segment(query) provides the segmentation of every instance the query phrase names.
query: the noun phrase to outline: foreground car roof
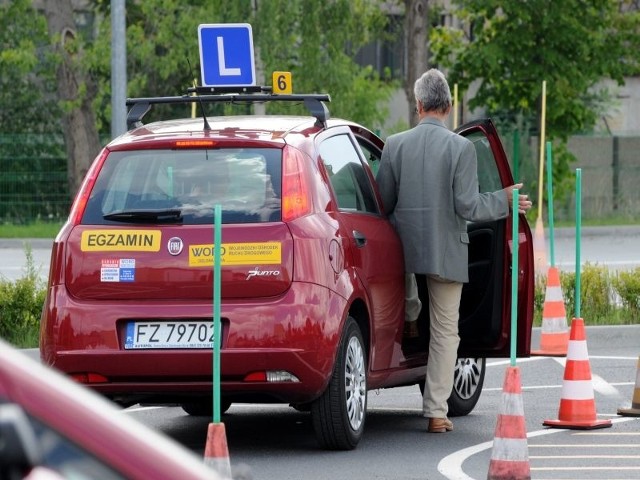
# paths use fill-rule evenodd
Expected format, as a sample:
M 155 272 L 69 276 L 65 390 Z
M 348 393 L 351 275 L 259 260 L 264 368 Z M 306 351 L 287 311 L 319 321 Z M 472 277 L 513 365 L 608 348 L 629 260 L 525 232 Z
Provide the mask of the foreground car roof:
M 127 478 L 136 479 L 220 479 L 216 472 L 206 466 L 203 461 L 179 444 L 127 416 L 110 402 L 79 385 L 57 372 L 42 365 L 0 339 L 0 406 L 7 403 L 19 405 L 28 416 L 36 419 L 86 451 Z

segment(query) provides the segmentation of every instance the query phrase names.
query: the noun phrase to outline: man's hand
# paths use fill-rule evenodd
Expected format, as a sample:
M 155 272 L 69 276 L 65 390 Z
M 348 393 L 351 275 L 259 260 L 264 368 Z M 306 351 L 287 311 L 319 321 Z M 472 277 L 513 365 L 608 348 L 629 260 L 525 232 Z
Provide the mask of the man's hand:
M 507 196 L 509 204 L 509 208 L 513 207 L 512 206 L 513 200 L 513 190 L 516 189 L 518 190 L 518 213 L 524 214 L 531 208 L 532 202 L 528 199 L 528 195 L 520 194 L 520 191 L 523 185 L 522 183 L 518 183 L 520 184 L 515 184 L 506 188 Z

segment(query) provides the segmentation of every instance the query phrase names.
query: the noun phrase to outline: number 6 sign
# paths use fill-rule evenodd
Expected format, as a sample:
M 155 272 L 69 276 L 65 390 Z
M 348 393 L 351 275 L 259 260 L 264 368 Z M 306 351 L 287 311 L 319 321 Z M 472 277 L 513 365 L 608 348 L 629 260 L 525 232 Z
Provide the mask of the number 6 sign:
M 292 83 L 291 72 L 287 72 L 275 71 L 272 75 L 272 89 L 273 93 L 280 94 L 292 94 Z

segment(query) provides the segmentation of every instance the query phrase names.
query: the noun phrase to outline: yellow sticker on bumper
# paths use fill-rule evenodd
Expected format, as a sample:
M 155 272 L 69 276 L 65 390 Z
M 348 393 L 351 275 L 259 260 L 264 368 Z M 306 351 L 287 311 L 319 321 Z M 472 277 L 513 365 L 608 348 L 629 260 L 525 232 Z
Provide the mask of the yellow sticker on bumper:
M 161 231 L 157 230 L 88 230 L 82 232 L 81 243 L 81 250 L 86 252 L 91 251 L 99 252 L 108 251 L 140 251 L 157 252 L 160 250 L 161 238 Z
M 230 243 L 221 245 L 221 265 L 269 265 L 281 263 L 281 244 L 278 242 L 268 242 L 264 243 Z M 208 245 L 193 245 L 189 246 L 189 266 L 196 267 L 213 266 L 214 246 L 210 244 Z

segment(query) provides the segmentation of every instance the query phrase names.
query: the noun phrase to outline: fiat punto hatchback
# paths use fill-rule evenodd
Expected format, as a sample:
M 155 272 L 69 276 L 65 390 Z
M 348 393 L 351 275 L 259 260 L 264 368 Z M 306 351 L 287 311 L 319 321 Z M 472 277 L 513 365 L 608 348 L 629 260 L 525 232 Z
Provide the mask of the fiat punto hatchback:
M 212 409 L 214 318 L 220 318 L 219 410 L 225 412 L 233 402 L 287 403 L 296 409 L 310 411 L 317 439 L 324 449 L 354 449 L 364 432 L 368 390 L 411 385 L 424 386 L 428 336 L 428 301 L 421 283 L 422 308 L 419 339 L 403 339 L 404 305 L 403 255 L 400 240 L 384 213 L 373 176 L 384 142 L 368 129 L 349 121 L 329 118 L 327 95 L 273 95 L 267 92 L 128 99 L 130 130 L 103 148 L 88 172 L 65 223 L 53 244 L 48 291 L 41 322 L 41 354 L 44 361 L 120 404 L 180 404 L 189 415 L 211 415 Z M 469 282 L 463 289 L 460 324 L 461 343 L 454 387 L 449 402 L 451 415 L 467 415 L 474 407 L 482 390 L 486 357 L 509 357 L 511 328 L 511 218 L 484 223 L 470 223 Z M 156 103 L 184 103 L 197 101 L 202 109 L 214 102 L 302 102 L 311 113 L 306 116 L 281 115 L 207 116 L 142 124 L 142 116 Z M 493 191 L 514 183 L 502 145 L 490 120 L 464 125 L 458 132 L 472 140 L 477 149 L 480 190 Z M 523 216 L 519 223 L 517 356 L 529 355 L 533 310 L 533 256 L 531 232 Z M 216 209 L 220 213 L 221 245 L 214 245 Z M 220 305 L 214 305 L 214 282 L 219 277 Z

